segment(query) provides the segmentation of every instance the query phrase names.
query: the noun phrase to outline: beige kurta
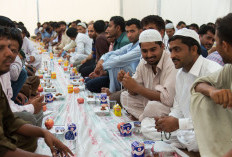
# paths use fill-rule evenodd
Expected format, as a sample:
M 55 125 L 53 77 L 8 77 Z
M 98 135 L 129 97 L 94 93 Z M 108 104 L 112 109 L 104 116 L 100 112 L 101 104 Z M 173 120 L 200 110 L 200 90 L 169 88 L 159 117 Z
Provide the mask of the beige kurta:
M 218 89 L 232 89 L 232 66 L 231 64 L 225 65 L 223 69 L 212 74 L 206 77 L 203 77 L 197 80 L 194 84 L 191 91 L 192 92 L 191 103 L 191 109 L 190 107 L 194 127 L 197 140 L 201 156 L 204 157 L 216 157 L 225 155 L 232 147 L 232 113 L 231 109 L 225 109 L 220 105 L 216 104 L 208 97 L 194 91 L 194 87 L 200 82 L 208 82 L 213 86 Z
M 150 101 L 146 98 L 142 96 L 139 95 L 135 96 L 130 95 L 127 91 L 122 92 L 121 97 L 121 102 L 123 106 L 128 112 L 141 121 L 143 118 L 148 117 L 153 117 L 157 116 L 168 115 L 173 104 L 173 100 L 175 95 L 175 80 L 177 71 L 168 53 L 164 51 L 156 69 L 158 73 L 154 74 L 154 73 L 151 65 L 147 64 L 147 62 L 143 59 L 142 58 L 140 62 L 133 77 L 136 81 L 138 83 L 151 90 L 159 91 L 161 93 L 160 97 L 161 101 Z
M 54 46 L 53 49 L 54 54 L 55 53 L 59 53 L 61 49 L 62 49 L 71 42 L 71 40 L 67 35 L 66 33 L 67 29 L 62 35 L 61 44 L 58 46 Z M 60 50 L 55 49 L 57 48 Z

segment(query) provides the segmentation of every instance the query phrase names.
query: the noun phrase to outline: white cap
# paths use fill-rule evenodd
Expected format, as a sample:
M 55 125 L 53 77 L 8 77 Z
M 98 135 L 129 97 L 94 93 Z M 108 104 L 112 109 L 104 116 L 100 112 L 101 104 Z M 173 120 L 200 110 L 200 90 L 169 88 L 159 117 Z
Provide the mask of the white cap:
M 165 25 L 165 29 L 173 29 L 174 27 L 173 23 L 169 23 Z
M 151 42 L 162 41 L 162 38 L 160 34 L 157 30 L 151 29 L 147 29 L 149 30 L 145 30 L 140 34 L 139 39 L 139 43 L 147 42 Z
M 81 26 L 86 29 L 87 27 L 85 23 L 81 22 L 77 24 L 77 26 Z
M 43 29 L 43 27 L 40 27 L 39 30 L 40 33 Z
M 195 39 L 200 45 L 200 41 L 199 36 L 196 32 L 196 31 L 190 29 L 184 28 L 181 29 L 177 31 L 176 32 L 174 35 L 175 37 L 176 35 L 188 37 Z

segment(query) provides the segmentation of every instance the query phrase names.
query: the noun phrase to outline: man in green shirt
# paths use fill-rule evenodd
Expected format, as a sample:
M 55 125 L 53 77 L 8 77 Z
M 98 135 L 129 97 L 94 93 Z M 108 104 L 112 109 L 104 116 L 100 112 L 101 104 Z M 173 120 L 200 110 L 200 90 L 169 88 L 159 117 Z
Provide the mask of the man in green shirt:
M 227 63 L 222 70 L 220 70 L 208 76 L 200 78 L 195 82 L 191 90 L 192 94 L 191 103 L 191 111 L 194 127 L 201 156 L 205 156 L 216 157 L 225 155 L 225 157 L 232 157 L 232 109 L 231 111 L 232 105 L 232 26 L 232 12 L 226 16 L 222 18 L 219 18 L 216 22 L 216 48 L 219 53 L 223 58 L 223 62 Z
M 50 148 L 54 157 L 56 154 L 55 147 L 62 152 L 67 156 L 69 156 L 69 154 L 73 155 L 71 151 L 47 130 L 28 124 L 24 121 L 19 118 L 15 117 L 14 116 L 11 110 L 6 96 L 2 88 L 1 83 L 0 86 L 0 142 L 0 156 L 3 157 L 44 157 L 44 155 L 35 154 L 30 152 L 34 152 L 37 146 L 37 137 L 43 137 L 45 141 Z M 8 28 L 0 26 L 0 76 L 6 73 L 10 70 L 10 66 L 13 61 L 13 52 L 9 49 L 11 42 L 9 39 L 10 37 Z
M 125 22 L 123 18 L 124 17 L 118 16 L 115 16 L 111 17 L 108 28 L 109 35 L 110 37 L 114 37 L 116 39 L 114 43 L 113 48 L 114 51 L 121 48 L 122 47 L 130 43 L 130 42 L 126 34 L 125 29 Z

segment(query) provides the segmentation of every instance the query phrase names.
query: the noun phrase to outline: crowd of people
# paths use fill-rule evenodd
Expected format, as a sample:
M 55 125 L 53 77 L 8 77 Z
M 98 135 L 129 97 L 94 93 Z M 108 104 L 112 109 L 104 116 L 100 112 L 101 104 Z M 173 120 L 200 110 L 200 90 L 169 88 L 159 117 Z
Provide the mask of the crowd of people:
M 22 22 L 14 22 L 4 16 L 0 16 L 0 93 L 1 97 L 0 120 L 0 156 L 44 156 L 33 153 L 37 146 L 37 138 L 42 136 L 54 155 L 56 147 L 67 156 L 73 155 L 71 151 L 48 131 L 41 128 L 43 115 L 42 109 L 44 96 L 40 96 L 37 91 L 40 81 L 35 72 L 40 68 L 42 59 L 38 51 L 34 46 L 31 38 L 43 42 L 47 51 L 70 62 L 85 79 L 86 88 L 91 92 L 98 93 L 107 93 L 110 99 L 118 102 L 128 113 L 132 120 L 137 120 L 141 122 L 141 131 L 144 137 L 154 140 L 160 137 L 160 132 L 169 133 L 172 137 L 168 142 L 173 146 L 195 152 L 199 152 L 201 156 L 221 156 L 228 157 L 232 156 L 232 124 L 232 64 L 232 13 L 220 18 L 214 23 L 209 23 L 199 26 L 195 23 L 187 25 L 181 20 L 175 27 L 171 20 L 165 20 L 157 15 L 149 15 L 140 20 L 133 18 L 126 21 L 120 16 L 112 16 L 109 21 L 98 20 L 87 23 L 77 20 L 67 24 L 63 21 L 38 23 L 33 36 L 32 37 Z

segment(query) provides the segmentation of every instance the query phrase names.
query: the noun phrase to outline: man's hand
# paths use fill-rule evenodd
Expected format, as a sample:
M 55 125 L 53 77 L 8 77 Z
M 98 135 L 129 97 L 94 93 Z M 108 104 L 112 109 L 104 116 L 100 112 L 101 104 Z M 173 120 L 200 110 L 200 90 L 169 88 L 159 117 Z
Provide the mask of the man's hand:
M 232 155 L 232 148 L 228 153 L 223 156 L 224 157 L 231 157 Z
M 34 100 L 31 101 L 31 103 L 34 107 L 34 114 L 35 114 L 39 113 L 42 109 L 42 106 L 46 105 L 46 103 L 42 103 L 44 99 L 44 98 L 43 94 L 42 96 L 38 96 L 40 97 L 34 99 Z
M 24 94 L 20 93 L 19 92 L 16 98 L 16 101 L 21 104 L 24 105 L 27 99 L 27 98 Z
M 82 64 L 86 63 L 87 59 L 85 59 L 81 61 L 81 65 Z
M 137 89 L 139 85 L 130 75 L 129 72 L 125 74 L 122 81 L 124 87 L 130 91 L 131 92 L 137 93 Z
M 124 70 L 121 70 L 118 72 L 117 79 L 120 83 L 121 82 L 123 81 L 123 78 L 126 73 Z
M 155 128 L 156 128 L 158 132 L 164 131 L 167 132 L 171 132 L 175 131 L 179 129 L 179 120 L 176 118 L 171 116 L 167 116 L 165 117 L 155 117 L 155 122 L 156 120 L 155 124 L 156 124 Z
M 70 155 L 74 156 L 74 155 L 68 147 L 66 146 L 59 140 L 53 135 L 48 131 L 46 131 L 48 130 L 44 131 L 44 139 L 46 143 L 49 147 L 51 150 L 53 157 L 57 156 L 56 155 L 56 151 L 55 148 L 59 150 L 61 154 L 61 156 L 62 156 L 66 155 L 64 156 L 69 157 Z
M 70 49 L 67 51 L 68 53 L 75 52 L 75 48 L 71 48 L 73 49 Z
M 97 73 L 93 72 L 89 74 L 89 78 L 93 79 L 97 77 L 98 77 L 102 76 L 99 74 L 95 74 Z
M 219 104 L 223 105 L 223 108 L 232 108 L 232 93 L 230 89 L 212 89 L 211 91 L 210 89 L 209 95 L 212 100 L 217 104 Z
M 101 71 L 103 71 L 103 65 L 102 65 L 104 62 L 104 60 L 99 60 L 97 63 L 96 67 L 95 67 L 94 71 L 96 74 L 100 74 Z

